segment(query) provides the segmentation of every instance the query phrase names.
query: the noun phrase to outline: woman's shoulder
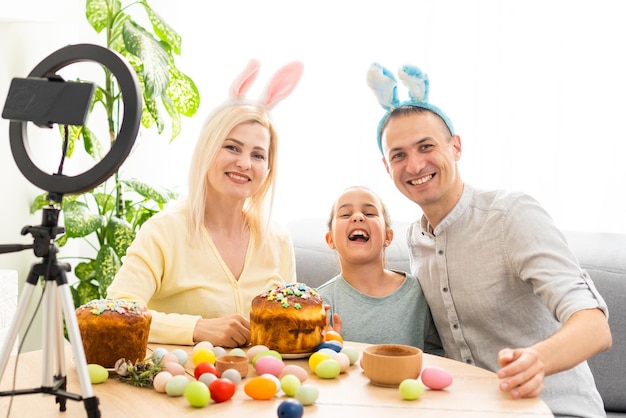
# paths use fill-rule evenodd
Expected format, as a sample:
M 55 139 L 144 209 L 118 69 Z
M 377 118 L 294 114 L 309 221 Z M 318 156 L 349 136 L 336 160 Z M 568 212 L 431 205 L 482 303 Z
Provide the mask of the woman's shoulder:
M 166 208 L 150 217 L 141 227 L 141 230 L 152 231 L 157 231 L 166 230 L 170 232 L 179 228 L 186 228 L 187 222 L 187 212 L 186 207 L 179 205 L 175 205 Z

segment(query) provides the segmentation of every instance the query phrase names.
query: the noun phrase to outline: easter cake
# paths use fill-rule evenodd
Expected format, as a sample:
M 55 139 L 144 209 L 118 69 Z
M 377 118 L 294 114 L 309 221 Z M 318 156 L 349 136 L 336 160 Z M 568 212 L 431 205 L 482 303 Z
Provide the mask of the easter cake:
M 152 317 L 150 311 L 142 305 L 129 300 L 96 299 L 85 304 L 76 309 L 76 316 L 83 344 L 86 359 L 88 364 L 98 364 L 106 368 L 114 367 L 117 360 L 123 358 L 134 363 L 145 359 L 151 321 Z
M 257 296 L 252 300 L 250 313 L 251 345 L 263 345 L 282 354 L 302 354 L 311 353 L 317 345 L 323 341 L 323 334 L 326 324 L 326 314 L 321 297 L 316 290 L 302 283 L 297 283 L 277 286 Z

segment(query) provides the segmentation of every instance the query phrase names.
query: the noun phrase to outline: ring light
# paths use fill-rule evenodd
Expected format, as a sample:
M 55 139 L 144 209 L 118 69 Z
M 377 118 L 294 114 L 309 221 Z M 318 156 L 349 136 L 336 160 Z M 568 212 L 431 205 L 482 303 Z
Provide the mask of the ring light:
M 61 174 L 48 174 L 40 170 L 32 161 L 25 141 L 27 137 L 27 121 L 21 121 L 11 120 L 9 130 L 10 142 L 13 155 L 18 167 L 24 176 L 33 184 L 44 190 L 54 194 L 72 194 L 84 192 L 94 188 L 109 178 L 121 165 L 130 153 L 139 129 L 142 109 L 141 92 L 136 75 L 133 70 L 120 55 L 106 48 L 90 44 L 78 44 L 61 48 L 44 59 L 30 72 L 29 77 L 49 77 L 57 71 L 70 64 L 78 62 L 91 61 L 101 64 L 109 70 L 116 78 L 122 94 L 124 106 L 122 123 L 118 134 L 109 151 L 104 158 L 90 169 L 76 176 L 68 176 Z

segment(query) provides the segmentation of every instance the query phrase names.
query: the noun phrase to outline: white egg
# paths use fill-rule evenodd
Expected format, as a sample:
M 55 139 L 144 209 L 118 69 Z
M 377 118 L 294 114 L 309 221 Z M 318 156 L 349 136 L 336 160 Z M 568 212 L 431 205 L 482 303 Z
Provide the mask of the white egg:
M 234 369 L 228 369 L 223 372 L 222 371 L 221 377 L 227 379 L 231 381 L 236 385 L 240 383 L 242 379 L 241 375 L 238 370 Z
M 197 349 L 202 348 L 212 349 L 213 348 L 213 344 L 211 342 L 207 341 L 201 341 L 196 344 L 192 350 L 192 353 L 194 353 Z

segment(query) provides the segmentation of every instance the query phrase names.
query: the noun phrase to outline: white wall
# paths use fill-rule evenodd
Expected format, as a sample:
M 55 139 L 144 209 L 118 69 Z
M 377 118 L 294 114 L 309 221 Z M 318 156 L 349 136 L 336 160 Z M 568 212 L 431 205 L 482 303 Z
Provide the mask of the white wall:
M 172 143 L 148 130 L 138 139 L 136 150 L 123 167 L 126 177 L 135 176 L 145 181 L 185 189 L 188 163 L 199 127 L 206 113 L 226 98 L 231 81 L 252 56 L 263 61 L 262 71 L 249 96 L 259 95 L 272 71 L 293 58 L 305 62 L 305 74 L 296 91 L 273 111 L 281 140 L 279 185 L 275 205 L 275 217 L 284 222 L 297 217 L 325 217 L 337 192 L 355 183 L 372 186 L 386 200 L 394 219 L 412 220 L 420 211 L 396 191 L 383 169 L 375 142 L 376 125 L 383 113 L 364 80 L 368 65 L 375 60 L 393 69 L 407 62 L 421 66 L 431 77 L 431 101 L 447 111 L 462 138 L 464 150 L 460 165 L 465 180 L 477 186 L 513 188 L 531 193 L 547 208 L 561 228 L 626 233 L 625 201 L 626 171 L 622 158 L 626 150 L 622 121 L 626 112 L 626 61 L 623 56 L 626 27 L 622 22 L 626 7 L 622 1 L 593 0 L 486 0 L 290 1 L 233 0 L 220 2 L 197 0 L 151 0 L 151 4 L 183 37 L 183 52 L 178 65 L 198 83 L 203 102 L 197 116 L 184 122 L 182 135 Z M 104 42 L 84 21 L 83 1 L 57 0 L 52 11 L 44 0 L 24 0 L 0 12 L 0 93 L 3 103 L 12 77 L 24 77 L 42 58 L 68 43 Z M 0 235 L 2 243 L 29 242 L 18 234 L 24 224 L 40 223 L 38 217 L 27 215 L 31 199 L 41 191 L 29 184 L 14 165 L 8 142 L 8 122 L 0 119 L 0 179 L 5 202 L 0 208 Z M 30 253 L 0 255 L 0 268 L 17 269 L 23 279 L 35 258 Z

